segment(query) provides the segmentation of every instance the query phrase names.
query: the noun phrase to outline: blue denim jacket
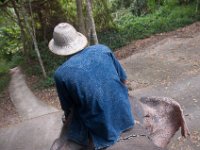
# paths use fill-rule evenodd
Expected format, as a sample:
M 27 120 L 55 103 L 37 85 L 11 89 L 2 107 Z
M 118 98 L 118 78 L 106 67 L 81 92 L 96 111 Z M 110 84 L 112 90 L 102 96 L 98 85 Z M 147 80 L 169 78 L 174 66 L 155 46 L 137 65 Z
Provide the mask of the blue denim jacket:
M 68 139 L 70 139 L 80 144 L 87 145 L 88 141 L 88 134 L 90 134 L 92 138 L 95 149 L 105 148 L 115 143 L 119 138 L 121 133 L 127 129 L 133 127 L 134 123 L 134 119 L 132 115 L 131 109 L 128 97 L 128 91 L 126 86 L 122 83 L 127 77 L 124 71 L 118 61 L 112 53 L 108 47 L 99 44 L 85 48 L 85 49 L 69 58 L 68 60 L 57 69 L 54 76 L 56 84 L 58 94 L 61 104 L 62 109 L 66 112 L 72 107 L 74 108 L 72 121 L 69 127 L 69 130 L 67 134 Z

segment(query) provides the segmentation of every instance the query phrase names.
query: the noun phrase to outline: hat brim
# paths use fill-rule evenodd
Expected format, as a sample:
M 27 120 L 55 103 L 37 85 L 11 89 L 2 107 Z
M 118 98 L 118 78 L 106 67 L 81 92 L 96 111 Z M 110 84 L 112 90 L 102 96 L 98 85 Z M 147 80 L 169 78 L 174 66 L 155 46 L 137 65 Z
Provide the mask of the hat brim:
M 54 39 L 53 39 L 50 41 L 48 46 L 51 52 L 53 52 L 55 54 L 64 56 L 71 55 L 80 51 L 84 49 L 86 46 L 88 42 L 86 37 L 82 34 L 78 32 L 78 36 L 76 40 L 72 42 L 68 45 L 64 46 L 59 46 L 55 44 Z

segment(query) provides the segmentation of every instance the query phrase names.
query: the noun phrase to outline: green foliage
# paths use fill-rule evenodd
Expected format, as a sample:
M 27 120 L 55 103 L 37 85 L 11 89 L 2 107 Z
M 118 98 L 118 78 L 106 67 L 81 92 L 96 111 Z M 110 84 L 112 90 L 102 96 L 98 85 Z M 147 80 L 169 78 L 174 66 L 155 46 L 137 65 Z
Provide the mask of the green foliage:
M 140 17 L 138 17 L 131 15 L 131 12 L 122 14 L 121 16 L 116 19 L 115 18 L 115 22 L 118 26 L 118 29 L 114 31 L 107 31 L 103 33 L 99 33 L 99 37 L 100 43 L 103 43 L 107 45 L 113 49 L 123 46 L 127 44 L 133 40 L 144 38 L 156 33 L 164 32 L 173 30 L 179 27 L 182 27 L 195 21 L 200 19 L 200 15 L 194 11 L 195 9 L 195 5 L 185 5 L 181 6 L 176 4 L 174 5 L 167 5 L 161 6 L 158 10 L 153 13 Z
M 61 0 L 60 3 L 61 1 L 61 5 L 64 11 L 65 10 L 67 12 L 67 16 L 68 22 L 75 24 L 76 20 L 76 0 Z
M 93 11 L 96 27 L 96 30 L 99 31 L 105 30 L 111 28 L 113 28 L 115 26 L 113 22 L 113 20 L 111 14 L 111 7 L 110 2 L 109 4 L 107 0 L 103 0 L 99 1 L 94 1 L 93 8 L 94 8 Z
M 116 11 L 123 8 L 129 8 L 132 3 L 134 0 L 110 0 L 110 1 L 112 8 L 113 11 Z
M 10 61 L 0 58 L 0 93 L 8 86 L 10 79 L 9 71 L 10 69 L 15 67 L 23 63 L 23 58 L 18 54 L 14 54 L 12 57 L 12 59 Z
M 46 79 L 40 81 L 37 86 L 39 88 L 47 88 L 55 85 L 55 84 L 54 80 L 52 76 L 49 76 L 51 77 L 47 77 Z
M 3 74 L 8 72 L 9 70 L 9 66 L 5 60 L 1 59 L 0 60 L 0 74 Z
M 23 1 L 19 1 L 20 2 L 16 3 L 18 12 L 21 17 L 21 21 L 22 25 L 24 25 L 23 29 L 24 29 L 26 36 L 29 36 L 29 34 L 26 27 L 26 23 L 24 22 L 22 10 L 23 6 L 25 9 L 25 13 L 26 11 L 28 21 L 31 22 L 31 20 L 34 20 L 34 24 L 36 32 L 37 40 L 43 41 L 47 41 L 51 39 L 52 35 L 52 32 L 54 28 L 58 23 L 67 21 L 70 22 L 70 20 L 75 19 L 70 17 L 72 12 L 67 12 L 66 14 L 66 1 L 63 4 L 64 0 L 39 0 L 35 1 L 31 0 L 31 8 L 32 12 L 31 13 L 29 5 L 27 0 Z M 69 0 L 67 0 L 67 1 L 71 1 Z M 31 41 L 30 38 L 29 41 Z
M 8 86 L 10 79 L 9 70 L 9 66 L 5 60 L 1 59 L 0 60 L 0 93 L 3 92 L 4 89 Z
M 24 63 L 25 63 L 24 57 L 21 53 L 17 53 L 13 55 L 11 60 L 7 63 L 9 67 L 9 68 L 13 68 L 18 66 Z
M 130 6 L 131 8 L 131 12 L 134 14 L 132 15 L 140 16 L 146 13 L 147 13 L 147 0 L 133 0 L 133 1 Z
M 19 26 L 14 25 L 13 26 L 5 27 L 1 27 L 0 30 L 0 55 L 1 55 L 0 57 L 3 57 L 5 59 L 10 60 L 12 59 L 12 55 L 18 52 L 19 52 L 22 47 L 22 45 L 20 39 L 20 31 L 18 27 Z
M 155 12 L 159 7 L 158 6 L 156 2 L 156 0 L 148 0 L 147 3 L 148 11 L 151 13 Z
M 7 88 L 10 80 L 10 76 L 8 72 L 6 73 L 2 73 L 4 74 L 0 73 L 0 95 L 2 91 L 3 92 L 5 88 Z
M 147 11 L 147 4 L 148 0 L 116 0 L 112 1 L 113 5 L 112 6 L 113 8 L 111 9 L 116 10 L 120 8 L 120 7 L 129 8 L 130 8 L 132 13 L 133 13 L 133 15 L 139 16 L 146 13 Z
M 27 75 L 35 75 L 40 77 L 40 81 L 35 85 L 35 88 L 46 88 L 54 85 L 54 81 L 53 76 L 55 71 L 58 67 L 59 66 L 67 59 L 66 56 L 60 56 L 56 55 L 49 51 L 48 46 L 47 48 L 48 43 L 44 42 L 40 42 L 39 45 L 39 49 L 42 51 L 40 51 L 43 62 L 46 69 L 46 71 L 48 76 L 45 80 L 41 75 L 41 71 L 38 60 L 36 54 L 37 53 L 32 52 L 30 53 L 29 58 L 30 58 L 29 63 L 23 63 L 22 66 L 23 69 Z

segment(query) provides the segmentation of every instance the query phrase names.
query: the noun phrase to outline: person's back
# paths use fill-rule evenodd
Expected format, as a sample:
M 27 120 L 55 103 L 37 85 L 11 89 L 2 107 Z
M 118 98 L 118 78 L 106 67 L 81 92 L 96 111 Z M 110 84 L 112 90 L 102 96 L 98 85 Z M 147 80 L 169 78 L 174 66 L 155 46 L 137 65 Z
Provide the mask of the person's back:
M 73 141 L 82 145 L 88 145 L 88 136 L 90 135 L 92 139 L 94 145 L 96 149 L 104 148 L 114 144 L 119 138 L 121 133 L 122 132 L 132 127 L 133 127 L 134 122 L 128 98 L 128 91 L 126 87 L 123 83 L 126 79 L 126 75 L 124 71 L 121 66 L 112 53 L 109 48 L 103 45 L 95 45 L 86 48 L 77 53 L 73 55 L 62 65 L 56 70 L 55 75 L 55 79 L 57 90 L 61 104 L 61 106 L 65 113 L 67 114 L 72 107 L 73 111 L 72 120 L 67 134 L 68 139 Z M 61 50 L 62 54 L 65 52 Z M 55 46 L 56 48 L 59 46 Z
M 62 66 L 58 68 L 55 74 L 55 80 L 58 82 L 63 82 L 64 87 L 57 87 L 59 88 L 63 88 L 63 93 L 67 94 L 68 108 L 73 104 L 74 110 L 74 116 L 70 127 L 68 137 L 82 144 L 87 144 L 87 139 L 88 133 L 91 135 L 95 146 L 98 147 L 105 147 L 111 145 L 116 142 L 119 137 L 121 132 L 132 127 L 133 125 L 133 120 L 130 106 L 128 98 L 128 94 L 126 86 L 121 82 L 126 79 L 126 76 L 122 69 L 111 52 L 106 46 L 100 45 L 95 45 L 87 48 L 75 55 L 65 62 Z M 60 92 L 60 98 L 62 95 Z

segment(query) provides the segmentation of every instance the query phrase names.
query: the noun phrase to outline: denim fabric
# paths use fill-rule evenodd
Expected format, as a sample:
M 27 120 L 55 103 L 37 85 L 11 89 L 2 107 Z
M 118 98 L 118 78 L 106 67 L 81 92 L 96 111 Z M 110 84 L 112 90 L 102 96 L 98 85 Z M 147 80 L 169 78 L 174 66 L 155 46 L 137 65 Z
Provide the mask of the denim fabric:
M 121 133 L 127 129 L 133 127 L 134 123 L 134 119 L 132 115 L 131 109 L 128 97 L 128 91 L 126 87 L 122 82 L 127 78 L 126 74 L 118 61 L 112 53 L 108 47 L 99 44 L 85 48 L 85 49 L 69 58 L 69 59 L 56 70 L 54 77 L 56 84 L 57 90 L 61 105 L 62 109 L 66 112 L 72 107 L 74 108 L 72 121 L 69 127 L 69 130 L 67 134 L 68 138 L 83 145 L 87 145 L 88 141 L 88 134 L 92 136 L 93 143 L 96 149 L 107 147 L 113 144 L 118 140 Z

